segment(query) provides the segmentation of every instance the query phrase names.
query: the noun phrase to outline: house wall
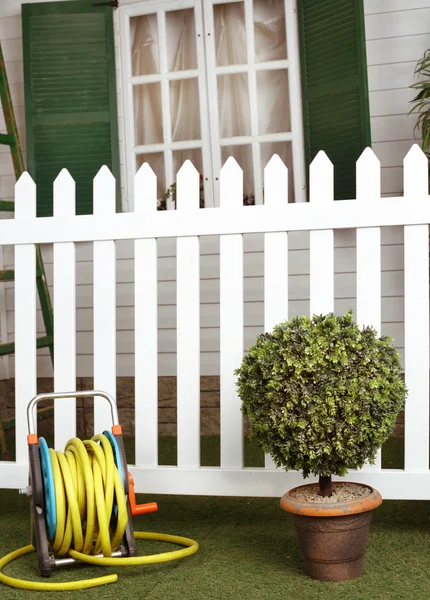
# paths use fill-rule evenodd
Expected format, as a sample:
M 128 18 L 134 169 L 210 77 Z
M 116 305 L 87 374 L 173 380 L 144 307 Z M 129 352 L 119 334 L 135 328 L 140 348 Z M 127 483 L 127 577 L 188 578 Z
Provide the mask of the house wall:
M 414 118 L 406 116 L 413 93 L 408 87 L 412 82 L 415 63 L 430 44 L 430 0 L 365 0 L 367 54 L 373 148 L 382 163 L 382 190 L 384 195 L 400 195 L 402 191 L 402 163 L 404 156 L 415 140 L 413 134 Z M 202 375 L 217 375 L 219 367 L 219 267 L 217 239 L 203 239 L 201 245 L 201 273 Z M 397 347 L 402 350 L 404 344 L 403 317 L 403 234 L 401 230 L 390 229 L 383 232 L 382 265 L 382 305 L 383 333 L 394 336 Z M 176 375 L 175 339 L 175 248 L 173 242 L 165 241 L 159 248 L 159 375 Z M 129 377 L 134 375 L 133 288 L 133 246 L 127 242 L 117 246 L 117 268 L 118 376 Z M 24 106 L 20 0 L 2 0 L 0 7 L 0 33 L 21 139 L 25 150 Z M 84 244 L 77 248 L 77 319 L 78 377 L 92 376 L 92 270 L 90 245 Z M 245 241 L 245 348 L 249 345 L 263 329 L 263 258 L 261 237 L 249 236 Z M 355 234 L 345 230 L 335 235 L 335 310 L 342 312 L 355 307 Z M 290 235 L 290 315 L 309 312 L 309 234 Z M 14 175 L 8 147 L 0 147 L 0 198 L 13 198 Z M 6 297 L 8 337 L 13 340 L 13 285 L 7 285 Z M 125 181 L 123 165 L 123 132 L 119 61 L 117 60 L 120 147 L 123 185 Z M 49 357 L 44 349 L 40 354 L 38 375 L 43 378 L 52 374 Z M 52 281 L 52 250 L 43 248 L 48 280 Z M 13 257 L 11 249 L 5 249 L 5 265 L 12 265 Z M 43 332 L 43 324 L 39 318 L 38 329 Z M 118 49 L 118 34 L 116 30 L 116 45 Z M 0 131 L 4 125 L 0 117 Z

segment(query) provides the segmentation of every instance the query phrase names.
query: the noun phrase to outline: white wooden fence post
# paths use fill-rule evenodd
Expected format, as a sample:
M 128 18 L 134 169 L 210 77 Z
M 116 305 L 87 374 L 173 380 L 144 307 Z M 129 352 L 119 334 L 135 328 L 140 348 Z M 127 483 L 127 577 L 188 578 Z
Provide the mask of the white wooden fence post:
M 267 233 L 264 236 L 264 327 L 266 332 L 270 331 L 279 323 L 288 319 L 288 232 Z M 267 207 L 274 210 L 284 207 L 288 202 L 288 170 L 278 155 L 274 155 L 269 162 L 264 171 L 264 202 Z M 265 468 L 276 468 L 272 458 L 268 453 L 265 457 Z
M 221 468 L 239 469 L 243 467 L 243 419 L 241 411 L 241 402 L 236 389 L 236 377 L 233 371 L 240 366 L 243 356 L 244 347 L 243 332 L 243 236 L 239 234 L 221 235 L 220 242 L 220 406 Z M 246 210 L 243 206 L 243 171 L 231 156 L 221 170 L 220 185 L 220 208 L 225 214 L 225 220 L 229 219 L 229 213 Z
M 54 320 L 54 392 L 70 392 L 76 390 L 76 282 L 75 245 L 72 241 L 63 243 L 53 243 L 53 272 L 54 292 L 53 296 Z M 76 399 L 71 399 L 55 400 L 54 434 L 55 438 L 55 448 L 62 449 L 70 438 L 76 436 Z M 75 214 L 75 182 L 67 170 L 63 169 L 54 182 L 54 216 L 74 218 Z
M 200 260 L 199 237 L 189 237 L 177 238 L 177 430 L 177 458 L 179 467 L 196 468 L 200 467 Z M 188 159 L 177 174 L 177 209 L 183 218 L 192 220 L 199 211 L 199 173 Z
M 333 230 L 310 231 L 310 316 L 317 314 L 326 314 L 334 311 L 334 237 Z M 310 202 L 315 205 L 325 206 L 333 202 L 334 197 L 333 174 L 333 166 L 325 153 L 320 150 L 310 166 Z
M 405 333 L 405 380 L 409 393 L 406 403 L 404 432 L 405 440 L 405 469 L 410 472 L 429 469 L 429 300 L 429 225 L 405 225 L 404 232 Z M 405 202 L 409 205 L 420 203 L 429 203 L 428 186 L 428 163 L 427 158 L 417 145 L 414 145 L 404 159 L 404 190 Z
M 157 239 L 136 239 L 134 243 L 135 253 L 135 459 L 136 465 L 155 468 L 158 464 L 158 333 L 157 310 Z M 135 177 L 134 205 L 137 219 L 147 219 L 153 217 L 157 209 L 157 184 L 155 174 L 146 162 L 141 167 Z
M 36 338 L 36 248 L 34 244 L 24 244 L 15 246 L 15 394 L 16 444 L 16 463 L 28 462 L 26 409 L 29 402 L 37 393 Z M 22 227 L 32 229 L 32 219 L 36 219 L 36 186 L 29 174 L 25 171 L 15 185 L 15 220 L 23 221 Z
M 381 234 L 379 226 L 371 228 L 358 228 L 356 236 L 357 288 L 357 323 L 361 326 L 373 326 L 381 336 Z M 376 211 L 380 198 L 381 182 L 380 163 L 374 152 L 370 148 L 366 148 L 357 162 L 357 200 L 362 206 L 364 211 Z M 374 465 L 366 464 L 362 470 L 377 470 L 381 468 L 381 450 L 378 450 Z
M 94 272 L 93 270 L 94 286 L 94 388 L 107 392 L 116 398 L 116 280 L 115 241 L 111 240 L 93 242 L 93 250 Z M 116 196 L 115 191 L 115 179 L 107 167 L 103 166 L 99 171 L 94 179 L 94 188 L 93 213 L 102 220 L 115 213 Z M 106 429 L 110 429 L 112 423 L 109 405 L 102 398 L 95 398 L 94 403 L 94 429 L 96 433 L 100 433 Z

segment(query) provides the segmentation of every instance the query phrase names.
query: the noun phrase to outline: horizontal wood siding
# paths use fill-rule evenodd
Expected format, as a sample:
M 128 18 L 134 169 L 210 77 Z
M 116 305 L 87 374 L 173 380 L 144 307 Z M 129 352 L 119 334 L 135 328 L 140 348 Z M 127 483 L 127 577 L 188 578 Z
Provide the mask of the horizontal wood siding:
M 382 191 L 384 195 L 399 195 L 403 192 L 402 166 L 403 157 L 415 140 L 413 134 L 414 118 L 406 116 L 413 93 L 408 87 L 412 83 L 414 65 L 428 46 L 430 30 L 430 0 L 365 0 L 366 31 L 371 123 L 373 148 L 382 164 Z M 212 238 L 201 243 L 201 326 L 202 376 L 219 374 L 219 241 Z M 382 232 L 382 332 L 393 336 L 399 349 L 403 348 L 404 339 L 403 262 L 403 234 L 401 230 L 390 229 Z M 176 262 L 174 244 L 164 241 L 158 245 L 159 341 L 159 357 L 160 375 L 176 375 L 176 319 L 175 272 Z M 133 335 L 133 245 L 122 241 L 117 246 L 117 320 L 118 338 L 117 375 L 134 376 Z M 2 0 L 0 11 L 0 34 L 22 143 L 25 151 L 23 73 L 20 4 L 19 0 Z M 77 345 L 78 351 L 77 376 L 92 376 L 92 370 L 92 251 L 87 244 L 77 246 Z M 263 298 L 263 241 L 261 236 L 250 236 L 244 241 L 245 346 L 253 341 L 264 325 Z M 343 232 L 335 235 L 335 308 L 339 313 L 355 307 L 355 233 Z M 309 312 L 309 235 L 289 234 L 290 288 L 289 315 Z M 13 169 L 8 148 L 0 145 L 0 198 L 12 198 L 14 187 Z M 118 69 L 117 81 L 121 172 L 125 182 L 121 89 Z M 6 284 L 8 338 L 13 340 L 13 285 Z M 51 375 L 50 359 L 43 349 L 39 354 L 38 377 Z M 52 249 L 44 248 L 48 279 L 52 283 Z M 6 266 L 12 265 L 13 254 L 5 249 Z M 39 313 L 38 330 L 42 332 L 42 321 Z M 0 132 L 5 125 L 0 116 Z M 115 48 L 118 56 L 118 36 Z M 121 64 L 117 55 L 117 70 Z M 117 23 L 118 14 L 116 10 L 114 17 Z

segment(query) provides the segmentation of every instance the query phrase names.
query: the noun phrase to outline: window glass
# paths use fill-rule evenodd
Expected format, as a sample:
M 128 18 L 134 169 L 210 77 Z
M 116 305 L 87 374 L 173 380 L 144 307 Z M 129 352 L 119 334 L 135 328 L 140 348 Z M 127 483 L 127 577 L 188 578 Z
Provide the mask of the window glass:
M 135 131 L 135 145 L 143 145 L 159 143 L 163 143 L 163 129 L 161 88 L 160 83 L 149 83 L 133 86 L 134 121 Z
M 148 15 L 143 15 L 130 18 L 130 33 L 132 74 L 134 76 L 152 74 L 160 73 L 159 53 L 159 39 L 156 13 Z
M 191 8 L 177 11 L 170 11 L 166 13 L 167 54 L 167 69 L 171 72 L 193 69 L 197 69 L 197 59 L 196 38 L 194 10 Z
M 238 74 L 218 75 L 218 105 L 219 111 L 220 133 L 221 138 L 251 135 L 250 109 L 248 87 L 248 77 L 246 73 L 236 73 Z
M 286 32 L 285 11 L 284 0 L 253 0 L 254 32 L 255 62 L 259 63 L 269 61 L 287 59 Z
M 170 103 L 171 113 L 172 141 L 180 141 L 201 139 L 201 134 L 199 110 L 199 97 L 198 82 L 197 78 L 191 78 L 189 79 L 175 80 L 170 82 Z

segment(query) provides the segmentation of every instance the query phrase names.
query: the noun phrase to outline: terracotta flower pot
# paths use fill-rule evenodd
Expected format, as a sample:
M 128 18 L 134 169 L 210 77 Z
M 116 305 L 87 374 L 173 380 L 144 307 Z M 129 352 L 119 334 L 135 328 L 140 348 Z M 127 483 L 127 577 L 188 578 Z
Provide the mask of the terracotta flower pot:
M 292 514 L 308 574 L 313 578 L 325 581 L 343 581 L 357 578 L 362 572 L 363 561 L 368 541 L 368 533 L 373 509 L 377 508 L 382 502 L 382 498 L 379 492 L 368 486 L 363 487 L 369 487 L 370 494 L 364 498 L 332 504 L 304 502 L 297 501 L 291 494 L 296 488 L 286 493 L 281 499 L 281 508 Z M 309 484 L 301 487 L 319 486 L 317 484 Z M 337 486 L 335 481 L 332 486 Z

